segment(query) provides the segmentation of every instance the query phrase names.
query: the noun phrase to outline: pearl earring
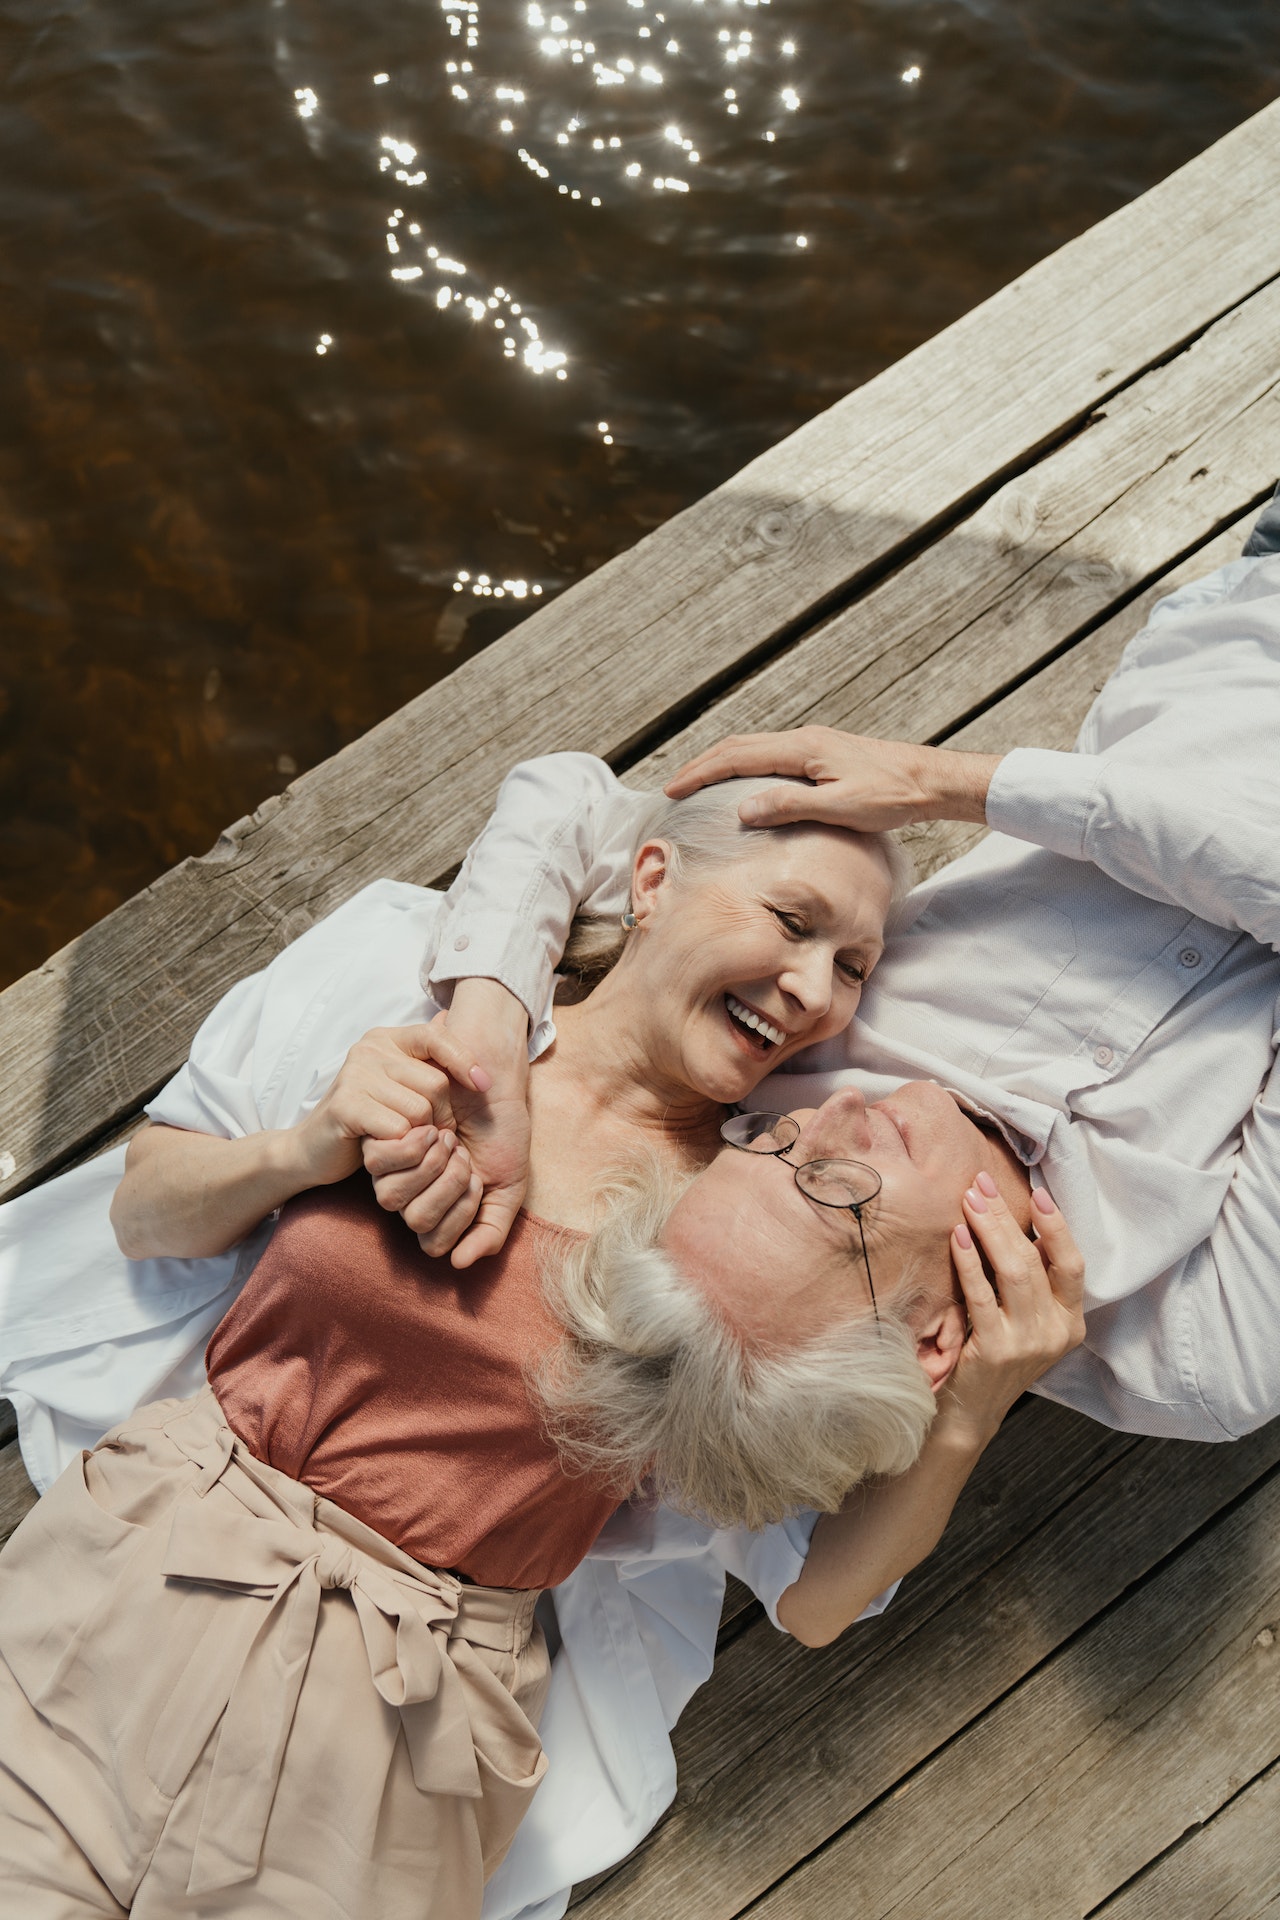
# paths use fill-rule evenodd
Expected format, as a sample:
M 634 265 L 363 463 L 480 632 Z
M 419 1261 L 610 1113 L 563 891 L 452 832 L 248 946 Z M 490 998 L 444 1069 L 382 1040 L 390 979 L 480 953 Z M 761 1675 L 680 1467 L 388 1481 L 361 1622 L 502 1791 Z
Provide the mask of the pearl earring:
M 632 909 L 628 909 L 621 914 L 621 926 L 626 931 L 631 931 L 637 926 L 637 917 Z

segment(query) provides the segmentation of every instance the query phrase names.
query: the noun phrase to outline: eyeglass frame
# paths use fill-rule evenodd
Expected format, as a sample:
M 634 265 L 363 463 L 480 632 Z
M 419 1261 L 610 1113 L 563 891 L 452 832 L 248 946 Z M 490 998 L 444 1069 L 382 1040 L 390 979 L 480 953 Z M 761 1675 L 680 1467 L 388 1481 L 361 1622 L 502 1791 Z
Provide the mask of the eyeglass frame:
M 786 1158 L 801 1136 L 800 1124 L 790 1115 L 769 1113 L 763 1110 L 738 1111 L 728 1116 L 721 1125 L 720 1137 L 724 1144 L 744 1153 L 784 1160 L 793 1173 L 798 1191 L 813 1204 L 835 1210 L 852 1213 L 858 1225 L 861 1249 L 875 1321 L 881 1324 L 867 1249 L 862 1215 L 864 1208 L 877 1198 L 882 1188 L 882 1178 L 875 1169 L 862 1162 L 824 1156 L 798 1164 Z M 865 1200 L 853 1202 L 827 1201 L 808 1191 L 799 1177 L 808 1167 L 837 1167 L 843 1165 L 855 1167 L 875 1181 L 875 1189 Z M 775 1123 L 782 1122 L 794 1129 L 794 1135 L 784 1146 L 770 1150 L 742 1143 L 730 1137 L 728 1130 L 735 1121 L 761 1119 Z

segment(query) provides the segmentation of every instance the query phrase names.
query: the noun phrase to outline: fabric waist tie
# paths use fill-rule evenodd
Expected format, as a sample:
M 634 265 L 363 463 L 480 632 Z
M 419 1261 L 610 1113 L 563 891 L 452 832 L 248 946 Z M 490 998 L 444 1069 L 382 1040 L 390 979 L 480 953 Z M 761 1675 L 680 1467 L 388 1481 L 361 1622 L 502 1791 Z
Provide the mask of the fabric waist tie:
M 469 1588 L 386 1547 L 389 1565 L 343 1535 L 379 1537 L 281 1473 L 255 1460 L 225 1426 L 206 1439 L 175 1426 L 168 1431 L 201 1470 L 201 1478 L 175 1507 L 163 1563 L 165 1577 L 264 1597 L 269 1602 L 233 1680 L 223 1715 L 188 1885 L 192 1897 L 246 1881 L 256 1873 L 287 1740 L 326 1590 L 346 1589 L 356 1609 L 374 1685 L 388 1705 L 399 1710 L 416 1785 L 423 1792 L 479 1797 L 482 1791 L 464 1693 L 448 1647 L 455 1627 L 480 1644 L 513 1647 L 513 1629 L 527 1632 L 536 1596 Z M 242 1474 L 276 1511 L 264 1516 L 260 1496 L 242 1517 L 202 1498 L 222 1478 L 233 1492 Z

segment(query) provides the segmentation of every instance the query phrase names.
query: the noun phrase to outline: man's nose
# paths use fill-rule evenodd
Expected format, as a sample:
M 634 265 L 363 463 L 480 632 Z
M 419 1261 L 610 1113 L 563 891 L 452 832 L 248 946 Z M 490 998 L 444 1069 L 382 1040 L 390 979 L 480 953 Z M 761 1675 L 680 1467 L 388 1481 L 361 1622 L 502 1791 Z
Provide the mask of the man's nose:
M 799 1144 L 816 1155 L 827 1154 L 833 1157 L 867 1151 L 871 1145 L 871 1132 L 867 1117 L 867 1105 L 863 1094 L 854 1086 L 835 1091 L 813 1114 L 803 1128 Z

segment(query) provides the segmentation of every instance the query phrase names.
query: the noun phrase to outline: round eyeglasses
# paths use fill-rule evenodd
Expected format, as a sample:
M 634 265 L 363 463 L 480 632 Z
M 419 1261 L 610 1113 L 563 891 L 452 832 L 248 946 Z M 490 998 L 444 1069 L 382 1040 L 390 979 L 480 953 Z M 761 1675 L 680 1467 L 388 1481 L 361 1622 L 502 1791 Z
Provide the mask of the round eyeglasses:
M 787 1160 L 801 1194 L 819 1206 L 851 1212 L 858 1225 L 862 1255 L 873 1311 L 878 1324 L 879 1317 L 862 1220 L 863 1209 L 879 1194 L 882 1184 L 879 1174 L 869 1166 L 853 1160 L 821 1158 L 796 1164 L 786 1158 L 801 1134 L 800 1124 L 790 1116 L 760 1112 L 749 1112 L 732 1115 L 721 1125 L 720 1136 L 727 1145 L 746 1153 Z

